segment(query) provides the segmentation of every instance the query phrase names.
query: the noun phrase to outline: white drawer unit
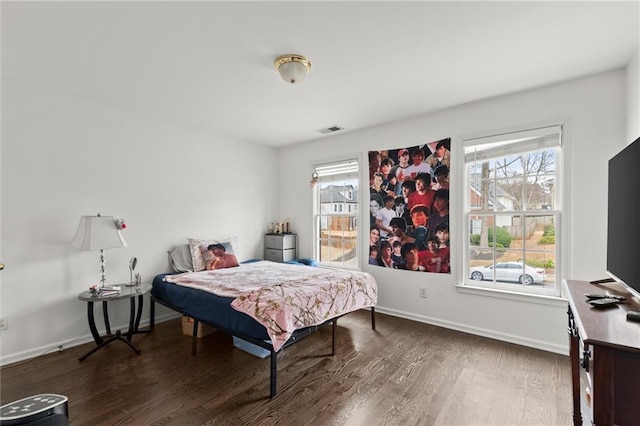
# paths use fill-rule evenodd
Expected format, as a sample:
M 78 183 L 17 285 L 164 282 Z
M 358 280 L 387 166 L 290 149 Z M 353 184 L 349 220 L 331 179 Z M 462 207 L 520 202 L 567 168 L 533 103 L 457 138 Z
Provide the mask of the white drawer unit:
M 296 250 L 296 244 L 297 236 L 294 234 L 267 234 L 265 237 L 265 245 L 264 256 L 265 260 L 277 262 L 286 262 L 295 259 L 297 255 Z

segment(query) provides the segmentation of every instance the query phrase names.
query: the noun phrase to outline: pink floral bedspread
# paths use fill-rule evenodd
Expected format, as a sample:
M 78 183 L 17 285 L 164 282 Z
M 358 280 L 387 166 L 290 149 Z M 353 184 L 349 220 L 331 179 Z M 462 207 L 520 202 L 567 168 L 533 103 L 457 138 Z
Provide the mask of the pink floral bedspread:
M 261 261 L 253 263 L 243 264 L 239 267 L 166 276 L 164 280 L 183 286 L 195 288 L 225 297 L 235 297 L 231 305 L 234 309 L 252 317 L 265 327 L 277 352 L 289 338 L 295 330 L 320 324 L 329 319 L 363 308 L 375 306 L 377 302 L 377 286 L 373 277 L 367 273 L 356 271 L 320 268 Z

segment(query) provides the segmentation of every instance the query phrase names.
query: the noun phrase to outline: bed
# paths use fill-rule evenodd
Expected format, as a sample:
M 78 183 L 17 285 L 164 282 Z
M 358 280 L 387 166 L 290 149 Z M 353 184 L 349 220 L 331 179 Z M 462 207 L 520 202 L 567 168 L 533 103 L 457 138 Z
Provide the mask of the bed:
M 251 261 L 234 268 L 178 274 L 161 274 L 154 277 L 151 295 L 153 303 L 161 304 L 179 313 L 193 318 L 192 355 L 196 356 L 198 325 L 202 322 L 269 351 L 271 364 L 270 375 L 270 398 L 275 397 L 277 392 L 277 353 L 325 325 L 332 324 L 332 356 L 336 353 L 335 337 L 338 318 L 359 309 L 371 308 L 372 329 L 375 329 L 375 306 L 377 302 L 377 285 L 370 274 L 357 271 L 323 268 L 263 261 Z

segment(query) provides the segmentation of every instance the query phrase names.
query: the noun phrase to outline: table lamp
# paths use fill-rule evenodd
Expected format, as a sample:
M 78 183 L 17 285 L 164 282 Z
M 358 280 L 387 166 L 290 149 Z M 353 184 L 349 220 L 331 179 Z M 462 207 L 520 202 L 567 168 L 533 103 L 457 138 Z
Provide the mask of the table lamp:
M 92 251 L 99 250 L 100 278 L 99 288 L 103 288 L 106 285 L 104 251 L 105 249 L 125 247 L 128 245 L 121 231 L 122 229 L 126 228 L 124 221 L 114 216 L 101 216 L 99 212 L 96 216 L 81 216 L 80 221 L 75 235 L 70 246 L 82 251 Z

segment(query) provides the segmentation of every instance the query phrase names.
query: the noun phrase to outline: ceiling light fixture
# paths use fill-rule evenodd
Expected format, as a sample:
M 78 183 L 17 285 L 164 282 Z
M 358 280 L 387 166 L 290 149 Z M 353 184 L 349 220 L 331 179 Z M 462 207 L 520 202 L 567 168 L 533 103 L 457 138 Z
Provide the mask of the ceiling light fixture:
M 303 80 L 311 69 L 312 65 L 310 61 L 302 55 L 294 54 L 285 54 L 276 58 L 274 65 L 283 80 L 289 83 L 294 84 Z

